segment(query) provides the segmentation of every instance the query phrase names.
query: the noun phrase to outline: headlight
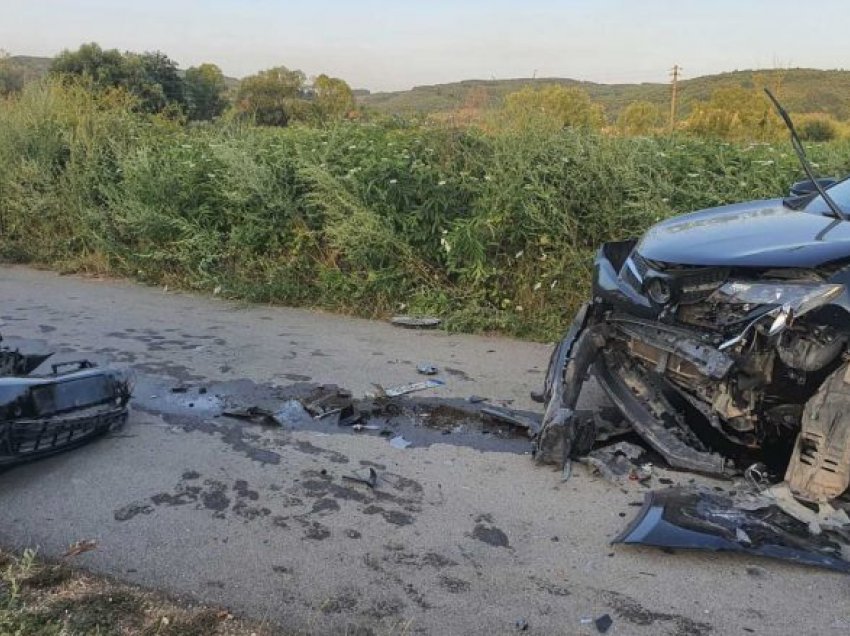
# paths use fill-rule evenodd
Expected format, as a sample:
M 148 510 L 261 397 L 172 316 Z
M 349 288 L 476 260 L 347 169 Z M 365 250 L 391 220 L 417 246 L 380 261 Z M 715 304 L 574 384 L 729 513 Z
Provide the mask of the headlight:
M 668 280 L 664 278 L 651 278 L 646 284 L 646 291 L 651 300 L 658 305 L 666 305 L 672 298 L 673 292 L 670 284 Z
M 841 284 L 799 283 L 795 282 L 770 283 L 728 282 L 715 291 L 710 300 L 721 303 L 777 306 L 789 309 L 793 317 L 798 317 L 829 302 L 844 292 L 845 286 Z

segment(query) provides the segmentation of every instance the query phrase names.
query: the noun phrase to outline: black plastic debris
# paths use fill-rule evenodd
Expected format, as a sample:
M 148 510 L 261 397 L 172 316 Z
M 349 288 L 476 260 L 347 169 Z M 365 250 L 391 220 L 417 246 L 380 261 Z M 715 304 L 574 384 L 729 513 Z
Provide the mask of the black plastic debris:
M 230 409 L 222 412 L 222 415 L 232 418 L 251 422 L 257 424 L 267 426 L 282 426 L 282 423 L 276 418 L 275 414 L 268 410 L 257 406 L 249 406 L 249 407 Z
M 596 628 L 599 633 L 605 633 L 609 630 L 613 623 L 613 620 L 609 614 L 605 614 L 594 620 L 594 623 Z
M 526 618 L 520 618 L 515 621 L 515 627 L 517 631 L 527 631 L 529 628 L 529 624 Z
M 481 408 L 481 413 L 489 418 L 531 431 L 538 427 L 538 423 L 533 419 L 510 409 L 489 405 Z
M 373 468 L 369 466 L 368 472 L 368 476 L 362 476 L 359 471 L 355 471 L 352 475 L 344 475 L 343 480 L 364 484 L 373 489 L 377 487 L 378 481 L 378 476 L 377 471 Z
M 436 328 L 441 324 L 441 320 L 439 318 L 431 317 L 421 317 L 401 315 L 392 317 L 390 321 L 393 325 L 405 328 L 416 329 L 425 329 Z
M 820 534 L 813 534 L 806 523 L 791 516 L 776 505 L 750 506 L 727 495 L 695 488 L 676 487 L 664 490 L 647 492 L 643 506 L 637 516 L 613 542 L 654 546 L 669 549 L 691 549 L 738 552 L 773 558 L 850 573 L 850 564 L 845 555 L 850 554 L 848 547 L 840 533 L 825 527 Z

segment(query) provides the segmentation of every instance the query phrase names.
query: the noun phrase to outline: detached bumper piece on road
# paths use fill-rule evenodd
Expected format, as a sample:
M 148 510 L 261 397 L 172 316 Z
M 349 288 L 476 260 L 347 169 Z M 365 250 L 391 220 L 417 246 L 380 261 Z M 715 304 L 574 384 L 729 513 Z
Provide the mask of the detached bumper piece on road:
M 823 527 L 818 534 L 813 534 L 805 523 L 793 517 L 766 499 L 761 506 L 737 501 L 731 497 L 703 490 L 684 488 L 671 488 L 647 493 L 643 507 L 637 516 L 612 543 L 639 544 L 666 548 L 740 552 L 760 556 L 773 558 L 850 573 L 847 539 L 841 531 Z
M 50 356 L 28 356 L 15 351 L 0 348 L 0 468 L 59 452 L 76 446 L 124 424 L 128 413 L 127 404 L 131 395 L 132 383 L 129 372 L 117 369 L 100 368 L 86 360 L 52 365 L 50 374 L 34 375 L 34 371 Z

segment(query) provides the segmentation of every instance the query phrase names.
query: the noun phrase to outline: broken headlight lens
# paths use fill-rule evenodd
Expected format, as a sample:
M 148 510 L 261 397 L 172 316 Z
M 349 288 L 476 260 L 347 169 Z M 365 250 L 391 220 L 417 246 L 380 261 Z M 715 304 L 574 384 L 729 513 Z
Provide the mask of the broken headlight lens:
M 770 283 L 728 282 L 715 291 L 712 295 L 711 300 L 721 303 L 779 306 L 788 308 L 793 316 L 798 317 L 829 302 L 844 292 L 845 286 L 841 284 L 802 283 L 792 282 Z

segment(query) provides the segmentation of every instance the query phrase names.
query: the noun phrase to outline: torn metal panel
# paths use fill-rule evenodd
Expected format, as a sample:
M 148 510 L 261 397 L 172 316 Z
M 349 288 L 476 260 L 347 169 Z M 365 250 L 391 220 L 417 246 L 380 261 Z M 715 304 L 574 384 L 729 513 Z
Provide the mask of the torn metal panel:
M 788 514 L 775 505 L 761 505 L 755 509 L 745 509 L 730 497 L 707 491 L 680 487 L 647 493 L 643 506 L 637 516 L 613 542 L 671 548 L 740 552 L 760 556 L 768 557 L 850 573 L 849 547 L 839 532 L 811 533 L 806 523 Z

